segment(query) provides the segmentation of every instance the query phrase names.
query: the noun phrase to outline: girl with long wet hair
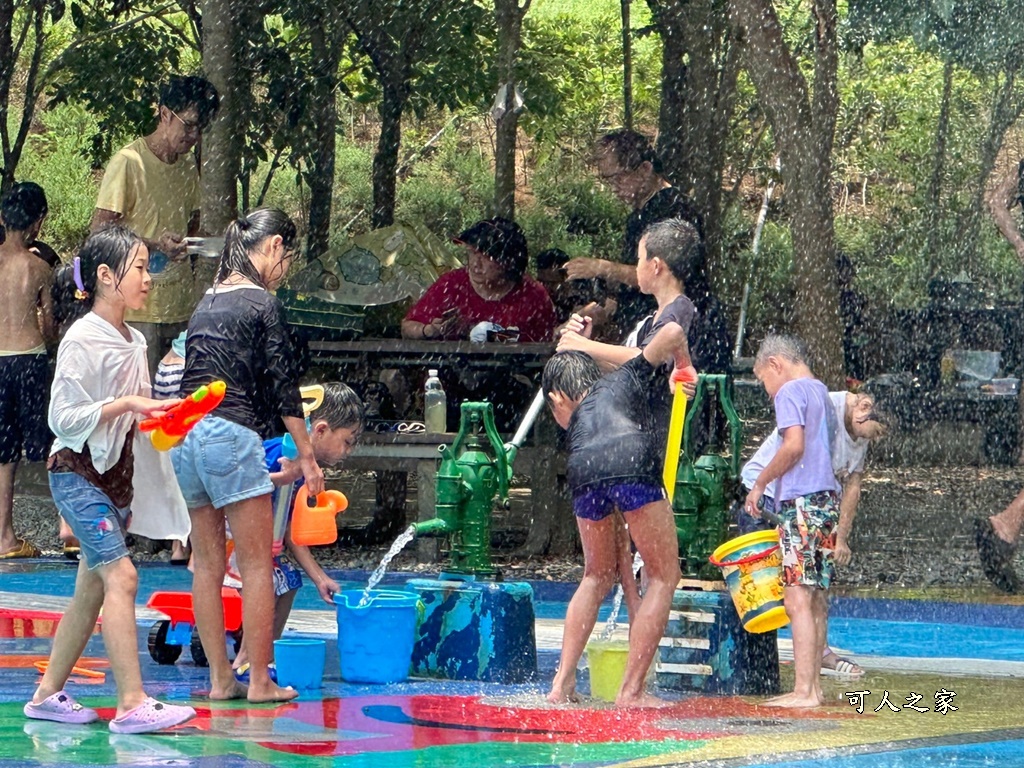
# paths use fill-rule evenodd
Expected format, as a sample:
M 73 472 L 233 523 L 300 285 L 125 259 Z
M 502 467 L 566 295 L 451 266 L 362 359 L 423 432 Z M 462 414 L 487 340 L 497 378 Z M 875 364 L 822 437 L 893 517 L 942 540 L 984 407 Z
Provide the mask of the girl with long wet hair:
M 283 306 L 273 293 L 288 272 L 296 242 L 296 227 L 288 216 L 277 209 L 259 208 L 236 220 L 227 228 L 225 246 L 214 285 L 199 302 L 188 327 L 182 392 L 189 392 L 216 379 L 226 381 L 227 391 L 221 406 L 199 423 L 172 452 L 172 460 L 191 516 L 194 570 L 193 599 L 197 626 L 210 666 L 212 700 L 247 697 L 253 703 L 294 699 L 298 692 L 278 686 L 270 676 L 274 603 L 272 551 L 272 486 L 261 441 L 274 435 L 279 418 L 293 437 L 308 492 L 315 495 L 324 489 L 323 473 L 314 458 L 300 403 L 298 356 L 289 337 Z M 221 593 L 225 552 L 225 517 L 231 529 L 240 573 L 244 582 L 243 619 L 251 667 L 248 689 L 236 681 L 224 645 Z

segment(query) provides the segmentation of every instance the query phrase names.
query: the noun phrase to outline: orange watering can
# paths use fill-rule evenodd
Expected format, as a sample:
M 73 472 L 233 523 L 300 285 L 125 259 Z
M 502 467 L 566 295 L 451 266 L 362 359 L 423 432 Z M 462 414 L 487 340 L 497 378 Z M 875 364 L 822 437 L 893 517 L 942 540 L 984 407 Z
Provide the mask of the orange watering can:
M 347 497 L 339 490 L 325 490 L 316 496 L 314 506 L 310 506 L 308 494 L 300 490 L 294 503 L 291 527 L 291 539 L 295 544 L 307 546 L 330 544 L 336 541 L 338 536 L 337 525 L 335 519 L 336 515 L 346 510 L 348 505 Z

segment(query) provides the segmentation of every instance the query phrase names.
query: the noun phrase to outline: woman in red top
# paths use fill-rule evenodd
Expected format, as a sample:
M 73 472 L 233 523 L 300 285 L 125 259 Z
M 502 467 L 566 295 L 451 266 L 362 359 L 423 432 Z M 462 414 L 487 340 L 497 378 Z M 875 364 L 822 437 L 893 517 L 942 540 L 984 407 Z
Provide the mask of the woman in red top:
M 472 328 L 484 322 L 492 323 L 504 329 L 518 328 L 518 341 L 537 342 L 551 340 L 558 321 L 552 302 L 542 285 L 525 273 L 528 261 L 526 238 L 518 225 L 507 219 L 495 218 L 479 222 L 460 234 L 456 241 L 465 247 L 468 255 L 468 265 L 441 276 L 410 310 L 402 323 L 402 336 L 409 339 L 454 340 L 469 338 Z

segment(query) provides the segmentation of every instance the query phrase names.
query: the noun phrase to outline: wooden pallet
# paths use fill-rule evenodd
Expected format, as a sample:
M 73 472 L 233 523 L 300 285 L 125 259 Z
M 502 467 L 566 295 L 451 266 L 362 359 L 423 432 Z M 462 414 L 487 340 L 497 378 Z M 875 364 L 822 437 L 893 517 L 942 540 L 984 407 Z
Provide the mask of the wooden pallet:
M 689 590 L 715 591 L 724 590 L 726 586 L 724 581 L 705 580 L 693 578 L 688 578 L 684 577 L 679 580 L 676 589 Z

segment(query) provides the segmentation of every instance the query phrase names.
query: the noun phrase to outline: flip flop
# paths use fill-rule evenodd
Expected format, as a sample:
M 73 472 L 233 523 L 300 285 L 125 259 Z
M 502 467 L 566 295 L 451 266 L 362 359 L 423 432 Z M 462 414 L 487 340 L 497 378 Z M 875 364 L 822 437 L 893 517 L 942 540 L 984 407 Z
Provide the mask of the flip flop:
M 26 717 L 37 720 L 45 720 L 68 724 L 85 724 L 94 722 L 100 718 L 95 710 L 82 706 L 63 690 L 61 690 L 37 704 L 30 701 L 24 705 L 23 712 Z
M 19 545 L 16 549 L 0 555 L 0 560 L 24 558 L 34 558 L 40 556 L 40 550 L 32 544 L 23 539 L 18 539 Z
M 110 721 L 109 728 L 111 732 L 122 734 L 134 734 L 154 732 L 170 728 L 187 722 L 196 716 L 196 711 L 191 707 L 187 706 L 164 704 L 148 696 L 140 705 L 121 716 Z
M 1000 538 L 996 533 L 989 518 L 975 518 L 974 524 L 975 541 L 984 574 L 999 590 L 1013 595 L 1021 591 L 1021 581 L 1014 568 L 1014 560 L 1016 553 L 1016 547 Z
M 829 649 L 823 656 L 821 671 L 822 675 L 840 678 L 847 680 L 857 679 L 864 676 L 865 670 L 855 663 L 838 655 L 833 650 Z M 826 660 L 833 660 L 829 662 L 826 667 Z
M 63 554 L 66 559 L 76 561 L 81 558 L 81 550 L 79 546 L 75 545 L 63 544 Z

